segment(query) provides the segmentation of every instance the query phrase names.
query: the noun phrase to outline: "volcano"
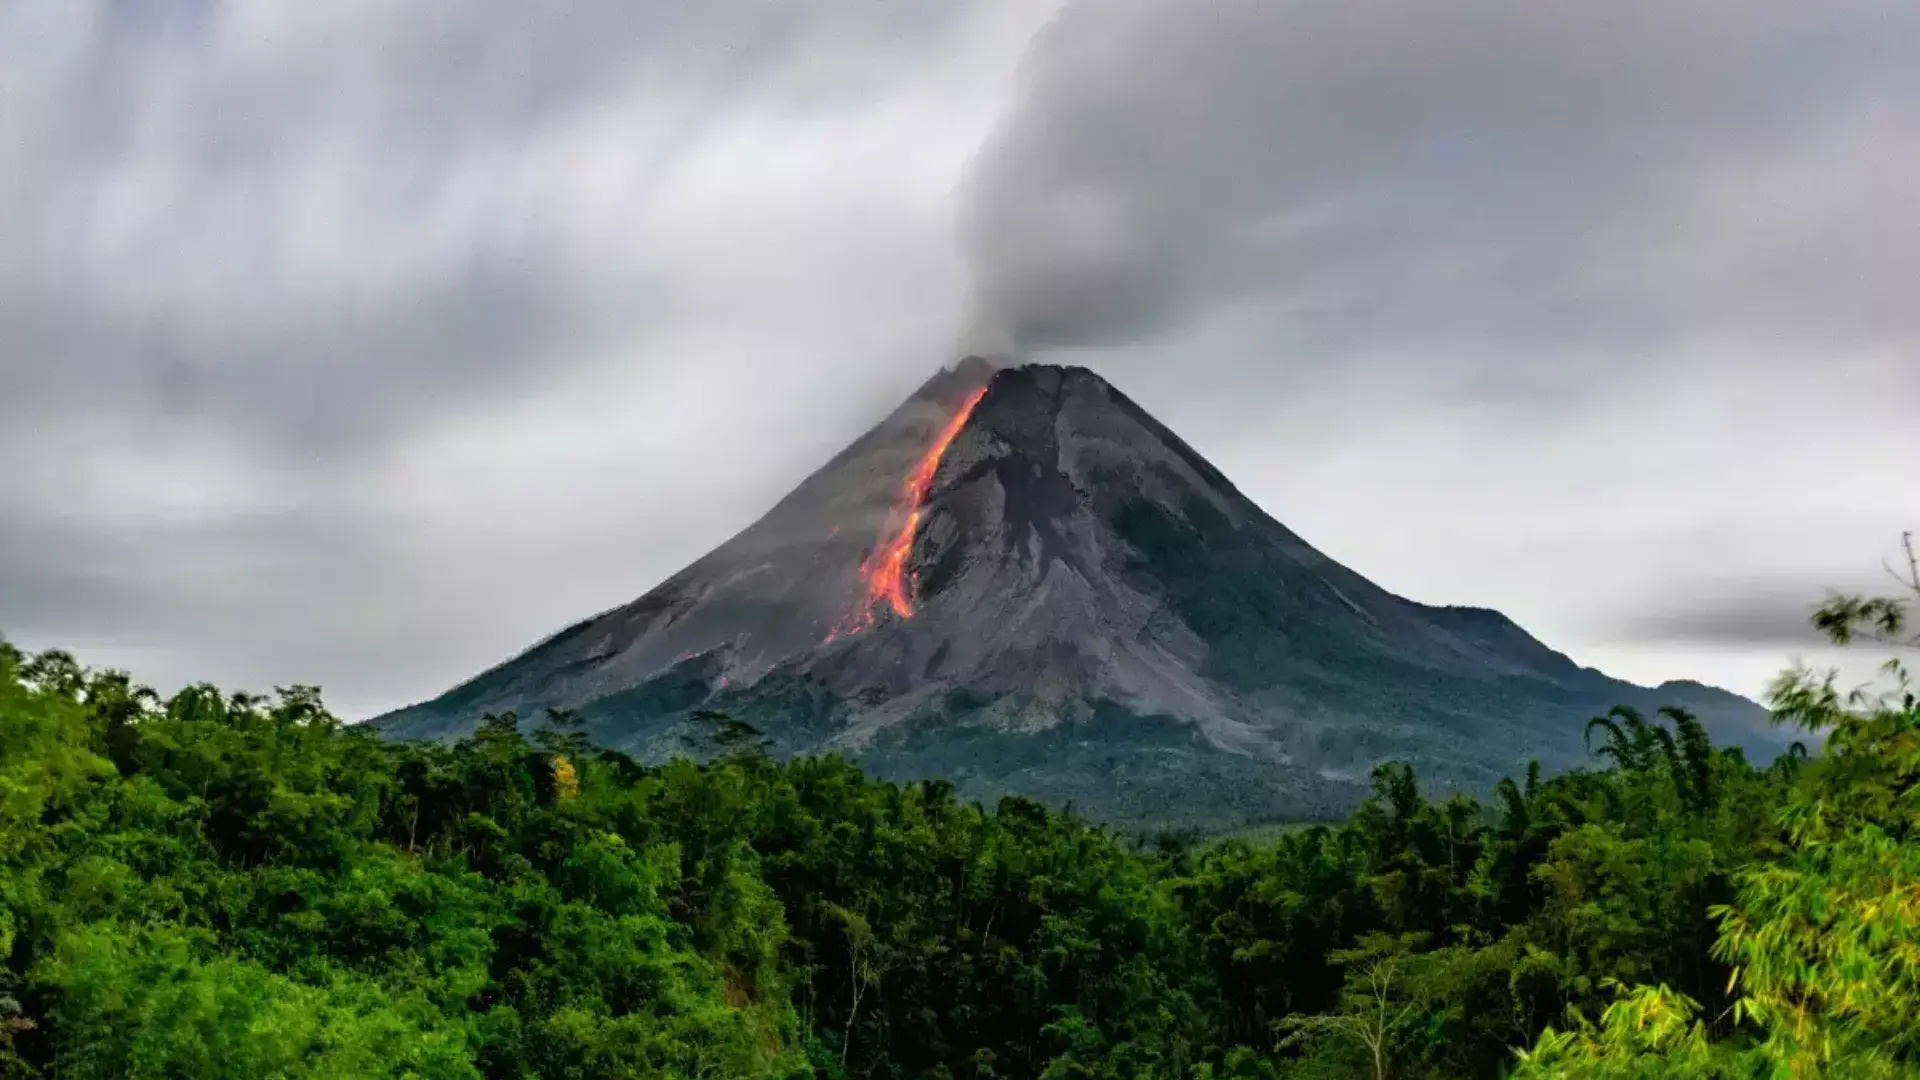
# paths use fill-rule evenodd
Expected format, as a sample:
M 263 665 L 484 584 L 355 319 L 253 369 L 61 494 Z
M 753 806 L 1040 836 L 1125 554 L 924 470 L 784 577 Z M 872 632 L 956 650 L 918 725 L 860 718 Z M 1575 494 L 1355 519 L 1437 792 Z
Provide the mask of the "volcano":
M 596 741 L 653 761 L 681 751 L 696 711 L 719 710 L 761 728 L 777 753 L 841 752 L 887 778 L 945 777 L 974 799 L 1023 794 L 1117 825 L 1220 827 L 1340 814 L 1364 794 L 1375 762 L 1409 760 L 1429 788 L 1483 791 L 1536 758 L 1550 769 L 1583 761 L 1584 721 L 1614 705 L 1687 707 L 1718 740 L 1772 753 L 1780 744 L 1761 707 L 1741 697 L 1692 682 L 1642 688 L 1578 665 L 1491 609 L 1429 606 L 1391 594 L 1319 552 L 1240 493 L 1216 468 L 1106 381 L 1087 369 L 1043 365 L 1003 368 L 972 358 L 941 372 L 745 530 L 635 601 L 584 620 L 434 699 L 372 721 L 392 738 L 443 738 L 470 732 L 484 713 L 514 710 L 529 724 L 546 707 L 576 710 Z

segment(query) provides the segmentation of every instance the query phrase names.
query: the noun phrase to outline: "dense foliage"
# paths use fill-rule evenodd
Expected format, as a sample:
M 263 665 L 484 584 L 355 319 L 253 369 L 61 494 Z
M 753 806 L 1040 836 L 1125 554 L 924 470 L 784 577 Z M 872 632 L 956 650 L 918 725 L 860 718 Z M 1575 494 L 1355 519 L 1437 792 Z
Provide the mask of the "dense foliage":
M 57 651 L 30 656 L 0 646 L 0 1075 L 56 1077 L 1001 1077 L 1092 1078 L 1909 1075 L 1920 1052 L 1919 712 L 1911 695 L 1851 701 L 1810 675 L 1783 680 L 1775 698 L 1784 716 L 1826 734 L 1822 749 L 1759 766 L 1711 743 L 1688 713 L 1615 711 L 1587 728 L 1603 767 L 1502 782 L 1491 803 L 1423 798 L 1410 768 L 1383 765 L 1369 800 L 1345 824 L 1207 844 L 1123 838 L 1018 798 L 988 809 L 959 802 L 945 783 L 877 783 L 837 758 L 769 759 L 748 727 L 714 716 L 707 758 L 652 767 L 591 747 L 563 713 L 528 726 L 498 715 L 456 745 L 388 743 L 329 716 L 310 687 L 263 699 L 193 686 L 166 700 Z M 1840 638 L 1864 626 L 1898 642 L 1906 609 L 1897 603 L 1839 600 L 1822 617 Z

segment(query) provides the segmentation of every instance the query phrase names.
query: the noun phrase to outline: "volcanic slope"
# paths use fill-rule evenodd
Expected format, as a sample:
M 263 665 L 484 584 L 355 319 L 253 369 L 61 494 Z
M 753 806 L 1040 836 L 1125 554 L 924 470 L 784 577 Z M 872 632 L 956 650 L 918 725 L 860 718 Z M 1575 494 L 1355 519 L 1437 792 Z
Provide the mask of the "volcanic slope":
M 577 710 L 596 741 L 654 760 L 682 750 L 695 711 L 719 710 L 760 727 L 778 752 L 842 752 L 889 778 L 947 777 L 967 796 L 1029 795 L 1119 825 L 1216 827 L 1337 814 L 1361 797 L 1375 762 L 1410 760 L 1428 785 L 1480 792 L 1537 757 L 1550 770 L 1582 760 L 1584 721 L 1612 706 L 1682 705 L 1700 716 L 1716 739 L 1770 755 L 1781 743 L 1757 704 L 1693 682 L 1646 689 L 1577 665 L 1493 610 L 1423 605 L 1391 594 L 1323 555 L 1260 509 L 1180 439 L 1092 371 L 1041 365 L 999 369 L 972 359 L 946 369 L 744 531 L 639 599 L 576 624 L 435 699 L 374 720 L 391 737 L 436 738 L 468 733 L 484 713 L 514 709 L 529 725 L 548 706 Z

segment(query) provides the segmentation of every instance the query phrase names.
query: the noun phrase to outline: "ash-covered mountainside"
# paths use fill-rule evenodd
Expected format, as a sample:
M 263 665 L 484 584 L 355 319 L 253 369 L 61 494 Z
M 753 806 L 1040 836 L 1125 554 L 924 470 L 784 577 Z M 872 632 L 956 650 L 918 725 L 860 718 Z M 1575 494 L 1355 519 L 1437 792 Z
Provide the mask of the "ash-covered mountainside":
M 1769 753 L 1780 744 L 1757 704 L 1695 683 L 1645 689 L 1576 665 L 1492 610 L 1422 605 L 1390 594 L 1318 552 L 1255 505 L 1187 445 L 1092 371 L 1041 365 L 999 370 L 973 359 L 940 374 L 743 532 L 636 601 L 579 623 L 434 700 L 375 720 L 392 737 L 431 738 L 469 732 L 483 713 L 513 709 L 529 722 L 548 706 L 578 710 L 598 741 L 653 759 L 679 751 L 696 710 L 721 710 L 761 727 L 781 752 L 844 751 L 886 776 L 945 776 L 976 798 L 1019 792 L 1118 823 L 1219 825 L 1339 812 L 1358 798 L 1376 761 L 1410 759 L 1428 782 L 1481 790 L 1536 757 L 1551 769 L 1580 761 L 1584 720 L 1613 706 L 1681 705 L 1700 715 L 1717 738 Z

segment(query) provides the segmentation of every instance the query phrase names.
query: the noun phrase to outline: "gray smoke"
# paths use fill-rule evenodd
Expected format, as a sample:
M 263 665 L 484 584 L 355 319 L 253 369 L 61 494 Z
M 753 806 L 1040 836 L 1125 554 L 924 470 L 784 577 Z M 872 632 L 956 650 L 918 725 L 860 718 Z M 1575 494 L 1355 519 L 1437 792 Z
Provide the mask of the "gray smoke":
M 973 286 L 971 338 L 1027 349 L 1118 345 L 1212 316 L 1254 310 L 1306 340 L 1362 354 L 1418 341 L 1429 354 L 1554 346 L 1563 355 L 1734 333 L 1779 343 L 1882 344 L 1920 341 L 1920 308 L 1905 298 L 1920 269 L 1920 191 L 1905 180 L 1920 163 L 1920 7 L 1907 0 L 1592 0 L 1546 4 L 1520 0 L 1207 0 L 1071 0 L 1031 47 L 1014 107 L 981 153 L 964 191 L 960 228 Z

